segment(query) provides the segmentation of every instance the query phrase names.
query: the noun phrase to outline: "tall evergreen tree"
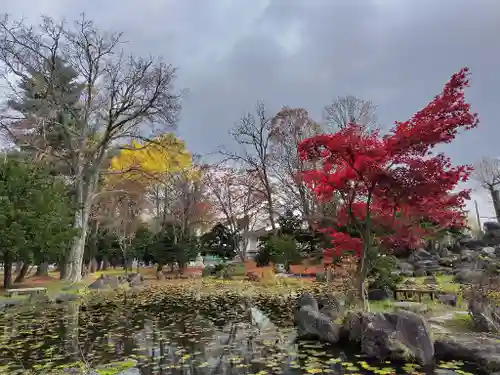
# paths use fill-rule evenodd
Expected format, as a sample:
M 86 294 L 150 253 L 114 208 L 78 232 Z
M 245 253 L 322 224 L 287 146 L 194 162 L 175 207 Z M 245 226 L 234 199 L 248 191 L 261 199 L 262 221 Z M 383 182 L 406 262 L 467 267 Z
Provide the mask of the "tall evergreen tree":
M 47 169 L 22 160 L 8 158 L 0 164 L 0 253 L 4 266 L 4 287 L 10 287 L 12 280 L 11 269 L 13 262 L 23 260 L 27 265 L 31 262 L 38 264 L 49 261 L 57 262 L 59 257 L 67 251 L 75 232 L 72 228 L 72 219 L 74 212 L 68 199 L 66 187 L 49 174 Z
M 37 159 L 46 159 L 49 155 L 61 159 L 68 157 L 69 150 L 65 147 L 65 138 L 69 135 L 62 129 L 76 128 L 75 120 L 78 114 L 78 106 L 84 86 L 78 82 L 78 73 L 60 57 L 52 59 L 45 59 L 43 67 L 40 71 L 30 70 L 28 74 L 21 79 L 19 85 L 20 97 L 8 101 L 9 107 L 21 114 L 24 118 L 13 125 L 11 129 L 14 140 L 21 151 Z

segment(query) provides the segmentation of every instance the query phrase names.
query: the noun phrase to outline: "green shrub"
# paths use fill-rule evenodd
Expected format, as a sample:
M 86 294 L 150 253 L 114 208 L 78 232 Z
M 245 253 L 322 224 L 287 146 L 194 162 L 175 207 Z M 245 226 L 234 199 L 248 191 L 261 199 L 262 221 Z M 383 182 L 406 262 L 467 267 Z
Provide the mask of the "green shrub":
M 245 264 L 234 264 L 223 263 L 210 267 L 210 270 L 207 270 L 205 276 L 215 276 L 219 278 L 226 279 L 231 279 L 236 276 L 246 276 L 245 268 Z
M 317 273 L 316 274 L 316 281 L 321 282 L 326 282 L 326 274 L 323 272 L 319 272 Z
M 241 263 L 236 263 L 238 264 L 232 264 L 232 269 L 231 271 L 233 276 L 246 276 L 246 273 L 245 264 Z
M 262 267 L 266 266 L 271 262 L 278 264 L 283 264 L 288 271 L 291 264 L 300 263 L 301 259 L 300 251 L 297 245 L 297 242 L 294 237 L 290 235 L 283 234 L 281 235 L 272 235 L 265 239 L 261 242 L 259 251 L 255 259 L 257 266 Z
M 213 266 L 206 266 L 202 271 L 202 277 L 208 277 L 213 276 L 215 275 L 214 270 L 215 267 Z
M 397 261 L 394 256 L 377 254 L 371 258 L 371 267 L 370 271 L 368 275 L 370 280 L 370 289 L 378 289 L 382 290 L 387 289 L 394 290 L 398 284 L 402 282 L 403 278 L 402 276 L 394 272 L 396 269 Z

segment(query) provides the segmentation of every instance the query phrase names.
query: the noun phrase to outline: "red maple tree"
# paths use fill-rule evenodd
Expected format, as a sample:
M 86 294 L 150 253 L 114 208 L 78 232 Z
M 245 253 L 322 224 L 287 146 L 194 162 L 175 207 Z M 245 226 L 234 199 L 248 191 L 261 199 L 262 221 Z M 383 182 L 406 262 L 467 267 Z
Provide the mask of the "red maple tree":
M 321 168 L 303 172 L 303 178 L 320 200 L 330 200 L 334 194 L 339 194 L 341 203 L 335 227 L 322 229 L 332 237 L 332 248 L 325 250 L 325 256 L 339 255 L 348 252 L 354 252 L 360 259 L 359 269 L 362 277 L 366 276 L 366 251 L 375 246 L 389 250 L 397 246 L 414 247 L 422 241 L 423 236 L 444 228 L 464 225 L 464 205 L 469 196 L 469 190 L 454 192 L 458 184 L 467 180 L 471 171 L 470 166 L 452 166 L 450 159 L 445 154 L 432 152 L 436 145 L 451 142 L 460 129 L 468 130 L 478 125 L 478 119 L 464 99 L 464 90 L 468 85 L 468 69 L 464 68 L 452 76 L 442 91 L 426 106 L 405 122 L 397 122 L 387 135 L 381 135 L 379 131 L 367 132 L 360 125 L 352 124 L 334 134 L 325 134 L 312 137 L 303 141 L 298 148 L 300 157 L 305 160 L 319 162 Z M 345 228 L 354 229 L 354 234 Z

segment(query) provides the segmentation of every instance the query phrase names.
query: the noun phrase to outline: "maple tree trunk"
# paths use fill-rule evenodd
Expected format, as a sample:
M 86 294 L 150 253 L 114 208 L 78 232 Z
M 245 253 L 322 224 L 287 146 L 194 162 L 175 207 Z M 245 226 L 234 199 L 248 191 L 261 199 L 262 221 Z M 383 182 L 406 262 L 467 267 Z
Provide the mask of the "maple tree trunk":
M 361 256 L 359 268 L 358 281 L 358 290 L 361 299 L 363 311 L 369 311 L 370 309 L 369 302 L 367 298 L 366 283 L 365 284 L 368 269 L 366 255 L 365 251 L 363 251 L 363 255 Z
M 371 241 L 371 220 L 370 213 L 367 209 L 365 225 L 365 231 L 363 237 L 362 236 L 363 247 L 359 262 L 358 283 L 358 289 L 360 296 L 362 304 L 363 311 L 370 311 L 370 307 L 369 302 L 367 296 L 366 284 L 365 282 L 367 278 L 369 269 L 368 256 L 372 242 Z M 371 196 L 369 196 L 368 201 L 368 206 L 371 200 Z

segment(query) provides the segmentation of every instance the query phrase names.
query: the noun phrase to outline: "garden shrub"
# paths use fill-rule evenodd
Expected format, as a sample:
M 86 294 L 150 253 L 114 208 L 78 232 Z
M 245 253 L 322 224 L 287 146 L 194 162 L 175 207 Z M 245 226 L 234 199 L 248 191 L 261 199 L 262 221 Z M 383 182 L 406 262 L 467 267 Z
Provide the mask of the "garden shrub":
M 321 282 L 326 282 L 326 274 L 323 272 L 319 272 L 317 273 L 316 274 L 316 281 Z
M 270 262 L 277 264 L 283 264 L 288 272 L 291 264 L 296 264 L 300 263 L 301 259 L 300 251 L 297 245 L 297 241 L 292 236 L 283 234 L 284 235 L 272 235 L 262 240 L 259 247 L 259 251 L 256 256 L 255 260 L 258 267 L 263 267 L 269 265 Z
M 388 289 L 393 290 L 403 281 L 403 277 L 395 271 L 397 267 L 397 261 L 395 257 L 391 255 L 375 254 L 371 260 L 371 268 L 368 274 L 370 281 L 370 289 L 377 290 L 384 290 Z

